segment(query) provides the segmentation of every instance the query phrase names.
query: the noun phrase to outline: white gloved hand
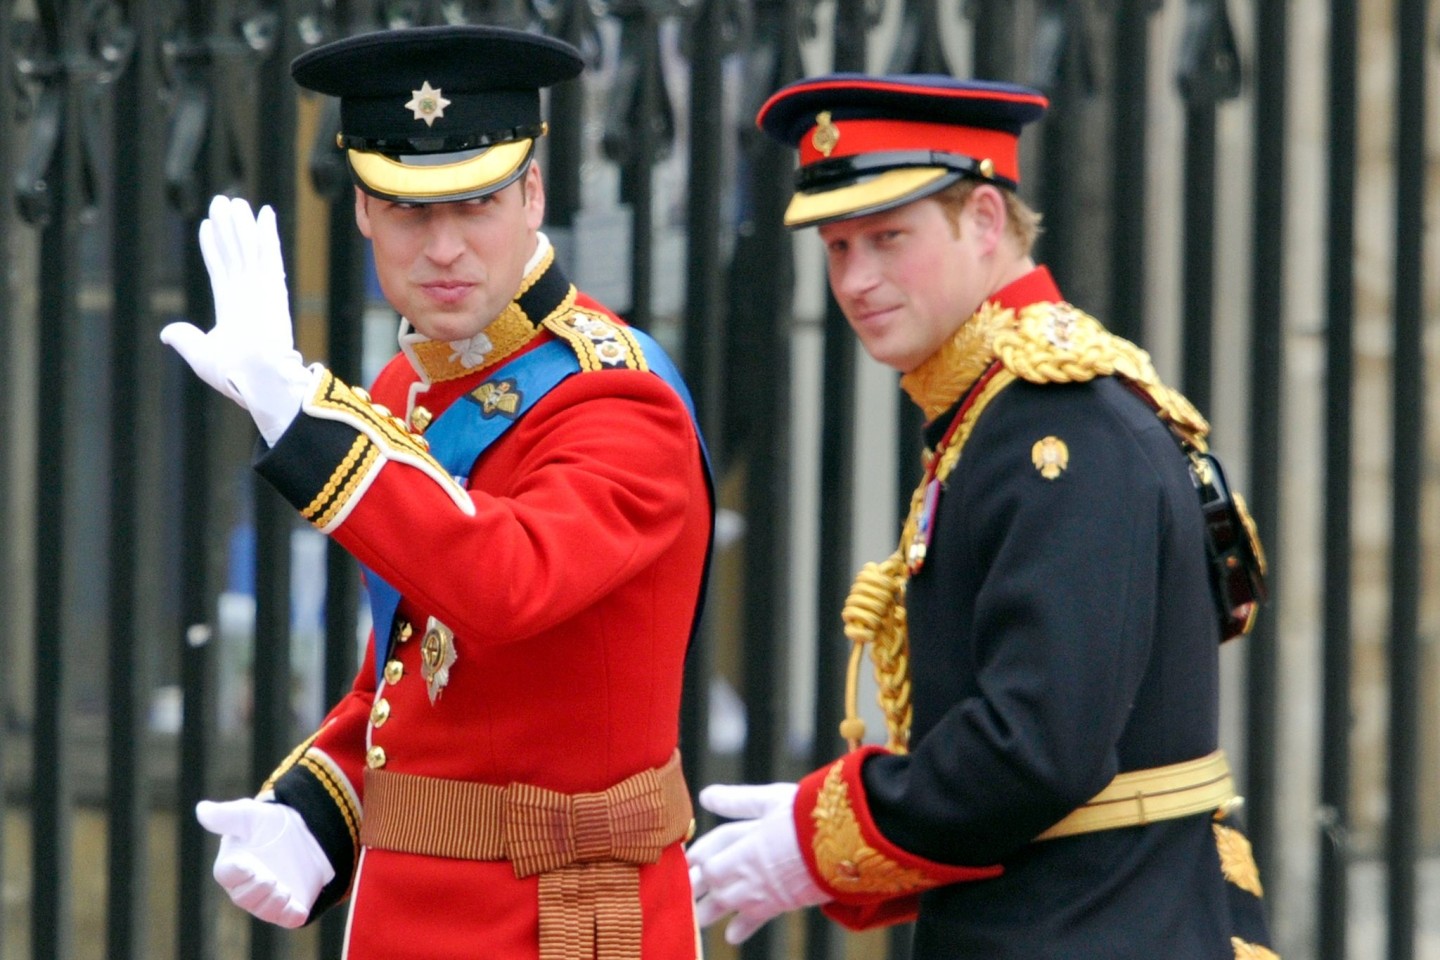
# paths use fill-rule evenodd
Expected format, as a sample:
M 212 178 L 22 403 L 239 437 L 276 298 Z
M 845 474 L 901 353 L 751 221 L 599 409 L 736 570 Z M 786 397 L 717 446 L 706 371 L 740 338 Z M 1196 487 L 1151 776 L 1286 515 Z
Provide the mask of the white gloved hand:
M 262 920 L 288 928 L 303 926 L 321 890 L 335 877 L 334 869 L 297 810 L 284 804 L 246 799 L 225 802 L 199 801 L 195 813 L 201 825 L 222 838 L 212 873 L 236 905 Z
M 686 851 L 699 926 L 706 927 L 728 914 L 736 914 L 725 930 L 725 938 L 731 945 L 742 943 L 769 920 L 786 911 L 827 902 L 833 898 L 815 883 L 802 857 L 793 820 L 793 805 L 798 786 L 793 783 L 776 783 L 765 785 L 713 785 L 699 792 L 699 805 L 720 816 L 735 819 L 699 837 Z
M 211 201 L 208 218 L 199 227 L 199 244 L 211 282 L 216 314 L 215 326 L 207 333 L 186 322 L 171 323 L 162 329 L 160 339 L 178 352 L 202 380 L 250 412 L 266 442 L 273 445 L 298 414 L 312 376 L 294 346 L 287 288 L 275 215 L 271 206 L 262 207 L 257 217 L 244 199 L 218 196 Z

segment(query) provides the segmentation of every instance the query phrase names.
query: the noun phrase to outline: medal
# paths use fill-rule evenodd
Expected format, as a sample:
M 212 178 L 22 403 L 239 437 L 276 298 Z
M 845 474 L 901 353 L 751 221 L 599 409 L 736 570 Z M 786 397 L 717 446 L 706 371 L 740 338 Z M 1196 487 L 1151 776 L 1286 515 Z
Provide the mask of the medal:
M 448 682 L 451 668 L 457 660 L 453 631 L 432 615 L 428 621 L 421 648 L 421 672 L 426 684 L 430 701 L 433 705 Z
M 937 478 L 931 478 L 926 486 L 920 511 L 918 516 L 915 535 L 908 549 L 906 559 L 908 569 L 911 576 L 916 575 L 923 566 L 934 531 L 934 524 L 941 488 L 941 481 Z

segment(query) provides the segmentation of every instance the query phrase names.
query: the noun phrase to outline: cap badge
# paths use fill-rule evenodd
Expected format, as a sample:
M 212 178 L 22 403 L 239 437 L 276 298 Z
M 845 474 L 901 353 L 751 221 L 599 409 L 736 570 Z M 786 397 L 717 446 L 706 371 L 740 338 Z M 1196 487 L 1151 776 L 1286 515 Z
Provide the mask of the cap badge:
M 417 120 L 424 120 L 428 127 L 433 125 L 435 120 L 444 116 L 444 109 L 451 104 L 450 100 L 443 97 L 442 91 L 437 88 L 431 88 L 427 79 L 419 90 L 412 90 L 413 97 L 404 105 L 413 111 L 413 118 Z
M 979 168 L 979 172 L 982 177 L 986 179 L 990 179 L 994 177 L 995 171 L 994 161 L 989 158 L 984 158 L 980 161 Z
M 421 648 L 421 672 L 426 684 L 430 703 L 434 704 L 449 681 L 451 668 L 457 660 L 453 632 L 433 615 L 428 621 Z
M 822 155 L 829 157 L 836 146 L 841 134 L 832 122 L 830 111 L 822 111 L 817 116 L 817 127 L 812 138 L 812 144 Z
M 1035 443 L 1032 447 L 1031 455 L 1034 466 L 1044 479 L 1054 481 L 1068 468 L 1069 453 L 1067 445 L 1057 437 L 1052 435 L 1043 438 Z

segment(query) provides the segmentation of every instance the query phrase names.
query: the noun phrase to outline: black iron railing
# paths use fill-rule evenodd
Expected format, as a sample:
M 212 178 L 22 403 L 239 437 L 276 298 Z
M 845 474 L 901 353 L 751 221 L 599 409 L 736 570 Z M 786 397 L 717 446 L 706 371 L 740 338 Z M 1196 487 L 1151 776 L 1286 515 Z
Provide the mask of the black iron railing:
M 1426 76 L 1437 50 L 1424 0 L 1398 0 L 1392 24 L 1362 24 L 1354 0 L 1331 0 L 1325 102 L 1302 102 L 1287 80 L 1300 43 L 1283 3 L 1135 0 L 1090 3 L 905 0 L 679 0 L 424 2 L 317 0 L 40 0 L 0 5 L 0 339 L 23 347 L 0 357 L 0 422 L 35 421 L 35 442 L 18 430 L 0 458 L 0 530 L 13 531 L 0 592 L 7 671 L 0 752 L 8 802 L 28 815 L 28 891 L 0 937 L 0 956 L 23 943 L 34 958 L 338 956 L 344 929 L 338 912 L 302 935 L 239 923 L 209 877 L 214 843 L 189 814 L 196 800 L 253 788 L 303 734 L 291 692 L 303 679 L 333 703 L 354 679 L 359 585 L 353 560 L 332 545 L 324 555 L 324 649 L 316 680 L 291 671 L 294 513 L 247 473 L 250 423 L 196 380 L 155 337 L 169 319 L 210 322 L 210 289 L 193 237 L 212 193 L 238 193 L 276 207 L 292 279 L 324 257 L 321 358 L 347 381 L 364 379 L 368 251 L 353 227 L 352 189 L 334 140 L 334 109 L 297 92 L 287 73 L 290 57 L 320 41 L 389 25 L 482 21 L 542 30 L 580 45 L 593 74 L 551 91 L 545 156 L 549 224 L 559 247 L 592 241 L 595 170 L 613 174 L 624 233 L 623 315 L 672 339 L 692 387 L 728 509 L 743 518 L 743 536 L 726 550 L 687 676 L 681 729 L 690 781 L 790 779 L 833 755 L 845 648 L 837 613 L 850 581 L 858 472 L 855 346 L 833 302 L 812 318 L 823 339 L 821 395 L 794 395 L 791 351 L 797 311 L 793 241 L 780 225 L 794 160 L 753 128 L 754 109 L 775 88 L 811 67 L 959 73 L 1042 85 L 1055 106 L 1028 143 L 1024 193 L 1048 214 L 1041 253 L 1081 305 L 1133 340 L 1177 343 L 1177 382 L 1204 412 L 1243 391 L 1242 434 L 1217 438 L 1240 472 L 1275 568 L 1275 602 L 1244 644 L 1241 773 L 1254 847 L 1301 950 L 1340 960 L 1353 937 L 1349 883 L 1362 854 L 1383 869 L 1389 960 L 1417 955 L 1417 862 L 1440 842 L 1424 830 L 1422 695 L 1430 662 L 1421 632 L 1427 489 L 1425 324 Z M 1383 823 L 1358 825 L 1352 808 L 1355 698 L 1355 435 L 1358 122 L 1365 111 L 1388 110 L 1395 139 L 1389 433 L 1387 700 Z M 1325 120 L 1323 331 L 1326 377 L 1321 400 L 1287 390 L 1290 291 L 1313 280 L 1290 273 L 1292 184 L 1292 132 L 1299 109 Z M 1293 575 L 1284 563 L 1301 514 L 1283 488 L 1321 505 L 1323 690 L 1313 703 L 1278 676 Z M 1320 715 L 1316 901 L 1285 893 L 1286 782 L 1285 716 L 1301 709 Z M 799 744 L 788 729 L 790 604 L 801 594 L 816 598 L 813 737 Z M 815 914 L 803 924 L 771 925 L 742 950 L 744 957 L 839 957 L 844 938 Z M 1303 403 L 1323 404 L 1323 475 L 1292 479 L 1281 464 L 1287 414 Z M 219 611 L 222 595 L 254 601 L 243 630 L 247 713 L 239 726 L 220 702 L 236 693 Z M 1362 104 L 1360 30 L 1389 31 L 1396 99 Z M 796 492 L 790 409 L 818 404 L 818 489 Z M 711 747 L 711 684 L 731 684 L 745 703 L 746 738 L 737 753 Z M 915 413 L 906 405 L 884 441 L 897 447 L 898 490 L 907 498 L 918 471 Z M 104 848 L 76 850 L 76 810 L 103 796 Z M 1221 342 L 1221 292 L 1243 287 L 1245 343 Z M 1245 157 L 1222 139 L 1219 122 L 1233 101 L 1252 110 Z M 103 904 L 77 901 L 75 868 L 93 856 L 107 874 Z M 1154 169 L 1180 164 L 1178 216 L 1160 220 Z M 1180 255 L 1170 310 L 1154 289 L 1169 276 L 1150 241 L 1163 234 Z M 103 764 L 84 766 L 76 747 L 93 724 L 106 731 Z M 162 875 L 174 889 L 174 920 L 154 920 L 150 890 Z M 1184 126 L 1182 147 L 1162 154 L 1152 132 L 1162 116 Z M 1222 243 L 1248 243 L 1248 276 L 1225 276 Z M 817 543 L 790 542 L 793 510 L 816 515 Z M 103 913 L 103 945 L 77 939 L 76 916 Z M 174 815 L 174 854 L 152 844 L 156 814 Z M 667 276 L 666 243 L 683 236 L 683 269 Z M 814 554 L 816 583 L 795 583 L 796 559 Z M 156 708 L 162 688 L 184 707 L 167 721 Z M 1175 52 L 1173 74 L 1156 78 L 1160 50 Z M 905 958 L 903 932 L 881 949 Z M 684 202 L 661 188 L 679 179 Z

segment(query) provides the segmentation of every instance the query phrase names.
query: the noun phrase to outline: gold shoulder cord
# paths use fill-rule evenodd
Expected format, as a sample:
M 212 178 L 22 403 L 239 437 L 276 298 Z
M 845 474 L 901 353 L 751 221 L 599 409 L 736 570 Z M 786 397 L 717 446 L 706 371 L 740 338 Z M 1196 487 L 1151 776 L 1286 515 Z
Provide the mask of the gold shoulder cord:
M 880 563 L 866 563 L 857 576 L 841 612 L 845 635 L 852 643 L 846 676 L 845 716 L 839 728 L 851 751 L 859 748 L 866 732 L 858 708 L 859 663 L 868 645 L 877 687 L 877 700 L 884 713 L 888 734 L 886 748 L 895 753 L 907 753 L 912 714 L 905 594 L 910 572 L 909 562 L 923 511 L 926 491 L 932 479 L 945 484 L 977 420 L 998 393 L 1017 379 L 1039 384 L 1085 382 L 1099 376 L 1118 375 L 1149 398 L 1158 415 L 1196 450 L 1205 451 L 1209 425 L 1187 398 L 1160 382 L 1146 350 L 1105 330 L 1098 321 L 1067 303 L 1039 302 L 1014 311 L 987 302 L 956 336 L 972 338 L 975 327 L 990 333 L 986 357 L 998 360 L 1002 368 L 989 378 L 961 414 L 959 423 L 937 450 L 927 454 L 927 471 L 914 491 L 897 550 Z M 921 402 L 928 414 L 932 404 Z

